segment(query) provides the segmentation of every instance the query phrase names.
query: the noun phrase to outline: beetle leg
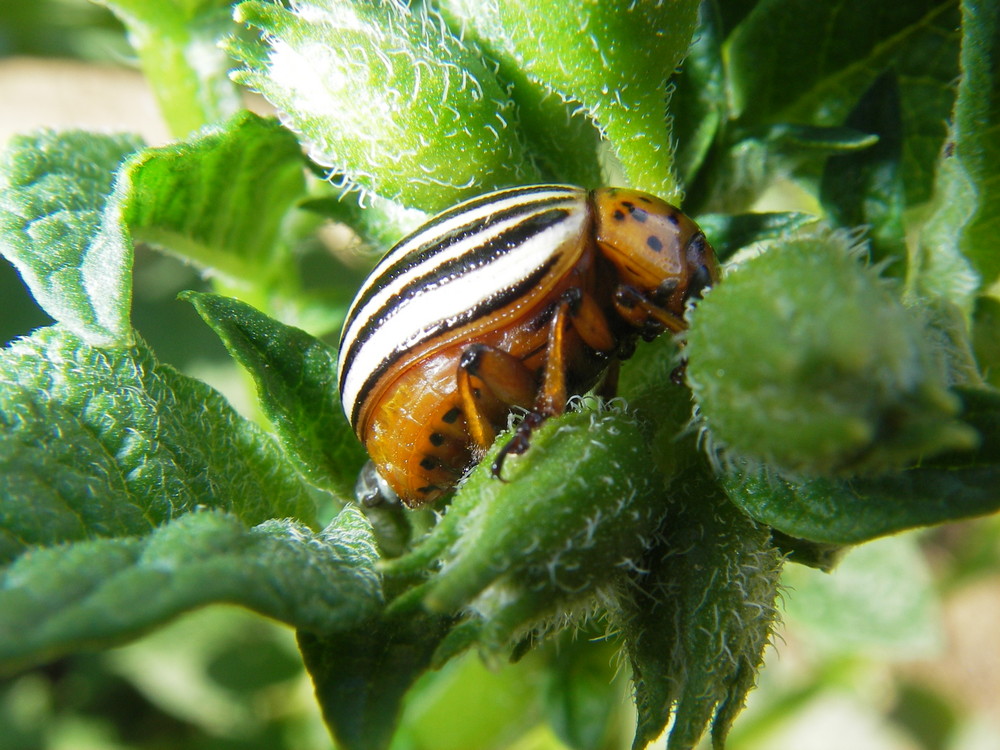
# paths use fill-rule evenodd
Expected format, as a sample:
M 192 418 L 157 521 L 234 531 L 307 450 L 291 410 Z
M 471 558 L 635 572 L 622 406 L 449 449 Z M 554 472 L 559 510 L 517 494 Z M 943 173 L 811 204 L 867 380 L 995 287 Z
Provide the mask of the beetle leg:
M 566 334 L 567 326 L 574 321 L 573 314 L 582 308 L 590 318 L 582 324 L 590 331 L 600 332 L 601 325 L 606 324 L 600 311 L 595 305 L 584 307 L 584 300 L 590 299 L 578 289 L 573 288 L 566 291 L 560 300 L 551 319 L 542 384 L 534 404 L 534 409 L 525 416 L 516 429 L 514 436 L 502 447 L 492 465 L 492 474 L 499 479 L 505 458 L 511 454 L 520 455 L 529 448 L 532 431 L 540 426 L 548 417 L 563 414 L 567 401 L 566 373 L 567 355 L 565 350 L 567 341 Z M 613 348 L 613 341 L 609 341 L 609 349 Z
M 606 353 L 614 351 L 617 345 L 616 339 L 610 328 L 606 315 L 591 295 L 577 288 L 571 288 L 563 295 L 569 304 L 568 309 L 570 322 L 585 344 L 596 351 Z
M 460 359 L 457 372 L 458 389 L 469 432 L 475 445 L 484 451 L 490 447 L 496 434 L 490 417 L 497 404 L 502 405 L 504 414 L 512 406 L 531 407 L 536 383 L 531 371 L 516 357 L 502 350 L 476 343 L 465 350 Z M 473 378 L 480 380 L 480 388 L 474 384 Z
M 615 290 L 613 297 L 613 303 L 618 314 L 625 320 L 639 330 L 644 339 L 650 340 L 666 330 L 676 333 L 686 329 L 686 322 L 653 303 L 634 287 L 622 285 Z

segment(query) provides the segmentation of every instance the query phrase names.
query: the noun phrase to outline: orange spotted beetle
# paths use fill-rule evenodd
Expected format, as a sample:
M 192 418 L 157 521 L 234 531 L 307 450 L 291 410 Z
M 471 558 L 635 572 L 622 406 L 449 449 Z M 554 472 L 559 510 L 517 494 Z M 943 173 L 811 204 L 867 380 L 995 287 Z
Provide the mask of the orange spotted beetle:
M 400 242 L 379 263 L 362 286 L 346 318 L 339 354 L 339 384 L 343 407 L 381 479 L 410 507 L 422 506 L 448 491 L 490 446 L 513 410 L 524 409 L 527 415 L 493 466 L 498 476 L 504 456 L 526 450 L 531 431 L 545 419 L 563 412 L 569 397 L 599 386 L 602 395 L 614 395 L 618 363 L 632 354 L 638 336 L 648 341 L 665 331 L 683 331 L 685 305 L 717 280 L 718 268 L 713 249 L 698 226 L 675 207 L 651 195 L 632 190 L 608 188 L 590 191 L 568 186 L 542 185 L 498 191 L 466 201 L 436 216 Z

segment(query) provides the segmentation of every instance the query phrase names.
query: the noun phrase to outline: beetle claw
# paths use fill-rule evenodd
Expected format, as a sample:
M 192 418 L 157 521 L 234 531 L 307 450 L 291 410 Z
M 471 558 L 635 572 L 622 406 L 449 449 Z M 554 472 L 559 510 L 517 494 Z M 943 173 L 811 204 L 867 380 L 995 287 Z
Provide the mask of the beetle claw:
M 507 482 L 501 475 L 503 464 L 508 455 L 520 455 L 526 452 L 530 446 L 531 432 L 545 421 L 545 416 L 538 412 L 529 412 L 516 428 L 515 433 L 507 443 L 502 447 L 492 465 L 491 470 L 493 477 L 503 482 Z

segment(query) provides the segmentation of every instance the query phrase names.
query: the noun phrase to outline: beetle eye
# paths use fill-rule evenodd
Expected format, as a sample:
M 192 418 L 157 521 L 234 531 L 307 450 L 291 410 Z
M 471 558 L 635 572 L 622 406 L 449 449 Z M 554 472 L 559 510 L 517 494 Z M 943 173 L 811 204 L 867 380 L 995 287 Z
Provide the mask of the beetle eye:
M 701 298 L 704 290 L 712 285 L 712 280 L 711 273 L 707 265 L 701 264 L 695 270 L 689 280 L 687 290 L 687 298 Z

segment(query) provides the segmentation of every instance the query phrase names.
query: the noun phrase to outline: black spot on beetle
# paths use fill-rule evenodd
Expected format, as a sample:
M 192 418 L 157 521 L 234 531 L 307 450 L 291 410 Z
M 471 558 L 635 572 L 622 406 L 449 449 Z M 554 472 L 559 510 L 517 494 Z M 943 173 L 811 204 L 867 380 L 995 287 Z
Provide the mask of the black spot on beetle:
M 622 206 L 626 208 L 629 214 L 638 222 L 643 223 L 648 219 L 648 213 L 645 209 L 638 207 L 633 203 L 628 201 L 623 201 Z
M 454 407 L 447 411 L 442 417 L 442 421 L 447 424 L 451 424 L 456 422 L 461 413 L 460 409 L 458 407 Z
M 613 214 L 613 218 L 617 221 L 623 221 L 626 215 L 620 210 L 615 210 Z
M 651 235 L 647 237 L 646 243 L 649 248 L 656 252 L 661 252 L 663 248 L 663 244 L 660 238 L 654 235 Z
M 435 457 L 431 456 L 425 456 L 420 462 L 421 467 L 426 470 L 432 470 L 438 467 L 440 463 Z
M 652 200 L 648 197 L 639 195 L 641 196 L 638 196 L 638 200 L 647 204 L 651 204 Z
M 436 432 L 430 434 L 429 440 L 432 445 L 436 447 L 439 447 L 443 445 L 445 441 L 445 437 L 443 434 Z
M 667 213 L 667 219 L 671 224 L 675 226 L 679 226 L 680 220 L 675 213 Z

